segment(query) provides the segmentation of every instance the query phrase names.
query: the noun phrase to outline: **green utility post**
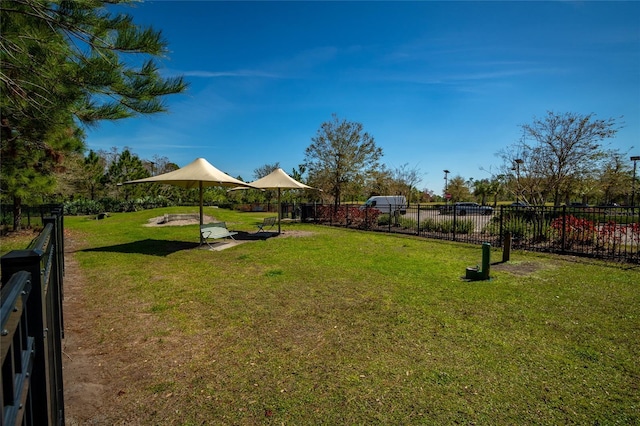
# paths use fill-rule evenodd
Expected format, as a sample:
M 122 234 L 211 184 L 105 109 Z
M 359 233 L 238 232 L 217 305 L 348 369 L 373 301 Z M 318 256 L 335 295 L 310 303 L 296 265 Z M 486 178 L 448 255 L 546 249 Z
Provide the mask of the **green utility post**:
M 491 243 L 482 243 L 482 266 L 480 270 L 478 267 L 466 267 L 466 278 L 473 281 L 482 280 L 488 280 L 490 277 L 490 263 Z

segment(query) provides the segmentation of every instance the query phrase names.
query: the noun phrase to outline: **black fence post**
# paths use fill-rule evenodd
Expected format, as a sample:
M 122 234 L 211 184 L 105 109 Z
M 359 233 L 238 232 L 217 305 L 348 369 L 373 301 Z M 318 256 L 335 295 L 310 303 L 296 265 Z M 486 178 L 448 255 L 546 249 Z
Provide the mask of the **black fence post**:
M 562 207 L 562 212 L 561 210 L 562 218 L 562 222 L 561 220 L 562 225 L 561 236 L 561 251 L 563 254 L 566 250 L 566 224 L 567 220 L 566 213 L 566 205 Z
M 52 241 L 50 254 L 51 276 L 48 282 L 48 293 L 46 297 L 48 321 L 50 332 L 55 333 L 52 339 L 50 339 L 50 361 L 54 364 L 51 372 L 54 376 L 50 382 L 51 390 L 51 394 L 55 396 L 56 403 L 55 408 L 58 412 L 58 419 L 64 419 L 64 400 L 62 368 L 62 340 L 64 337 L 63 314 L 63 268 L 64 254 L 62 250 L 62 239 L 60 230 L 62 227 L 61 222 L 62 215 L 44 218 L 45 226 L 49 224 L 53 225 L 53 231 L 51 237 Z
M 504 205 L 500 205 L 499 227 L 499 241 L 503 241 L 504 231 Z
M 345 227 L 347 227 L 348 228 L 350 224 L 349 214 L 350 210 L 350 204 L 343 204 L 345 205 L 341 205 L 340 208 L 345 210 Z
M 317 210 L 317 203 L 318 202 L 314 201 L 313 206 L 313 211 L 314 223 L 318 223 Z
M 455 205 L 454 203 L 453 210 L 453 216 L 452 235 L 452 241 L 456 241 L 456 236 L 457 216 L 457 210 Z

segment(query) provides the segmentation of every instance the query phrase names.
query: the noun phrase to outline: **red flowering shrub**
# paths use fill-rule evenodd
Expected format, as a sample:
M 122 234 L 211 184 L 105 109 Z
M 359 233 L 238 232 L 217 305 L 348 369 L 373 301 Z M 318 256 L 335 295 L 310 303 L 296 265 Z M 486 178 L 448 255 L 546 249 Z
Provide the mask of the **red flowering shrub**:
M 637 243 L 635 244 L 640 244 L 640 223 L 636 222 L 627 226 L 627 228 L 631 235 L 632 242 Z
M 564 231 L 565 243 L 567 246 L 571 246 L 575 244 L 592 244 L 594 239 L 596 228 L 593 221 L 582 218 L 577 218 L 573 215 L 569 215 L 564 218 L 560 217 L 555 219 L 551 222 L 551 227 L 558 233 L 558 237 L 561 238 Z
M 317 220 L 324 223 L 328 222 L 333 224 L 353 227 L 357 227 L 365 229 L 369 229 L 377 225 L 379 214 L 380 216 L 380 211 L 376 209 L 361 209 L 357 206 L 338 206 L 336 210 L 334 206 L 324 205 L 317 208 Z
M 605 223 L 599 224 L 593 221 L 568 215 L 564 219 L 561 217 L 554 219 L 551 223 L 551 228 L 555 231 L 557 243 L 561 240 L 564 231 L 564 243 L 567 248 L 577 245 L 594 245 L 595 250 L 600 250 L 615 254 L 619 250 L 628 250 L 630 245 L 632 253 L 634 245 L 637 248 L 640 243 L 640 224 L 636 222 L 627 225 L 618 223 L 611 220 Z
M 632 253 L 635 247 L 635 256 L 637 260 L 640 260 L 640 222 L 636 222 L 626 226 L 627 233 L 630 237 L 631 249 Z
M 615 248 L 621 244 L 624 236 L 626 235 L 627 230 L 626 226 L 617 224 L 615 221 L 609 221 L 599 227 L 597 235 L 597 241 L 596 243 L 598 248 L 604 248 L 602 249 L 610 248 L 615 251 Z

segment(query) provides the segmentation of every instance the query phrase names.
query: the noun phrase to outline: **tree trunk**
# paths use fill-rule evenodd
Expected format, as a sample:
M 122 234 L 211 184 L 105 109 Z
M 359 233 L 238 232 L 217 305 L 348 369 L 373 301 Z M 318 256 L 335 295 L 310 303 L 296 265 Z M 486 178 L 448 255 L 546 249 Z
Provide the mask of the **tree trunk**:
M 21 205 L 21 197 L 14 197 L 13 200 L 13 231 L 17 231 L 21 230 L 22 212 Z
M 554 197 L 554 207 L 559 207 L 560 205 L 560 193 L 559 189 L 556 188 L 555 190 Z
M 337 213 L 338 209 L 338 207 L 340 204 L 340 192 L 339 188 L 335 188 L 334 191 L 334 213 Z

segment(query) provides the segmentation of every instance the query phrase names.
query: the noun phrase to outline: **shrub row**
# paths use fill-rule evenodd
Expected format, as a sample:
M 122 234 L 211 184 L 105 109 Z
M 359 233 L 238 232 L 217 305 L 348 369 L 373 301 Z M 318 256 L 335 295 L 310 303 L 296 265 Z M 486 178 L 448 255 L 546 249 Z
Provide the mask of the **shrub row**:
M 176 205 L 167 198 L 162 196 L 153 197 L 149 196 L 131 200 L 118 200 L 111 198 L 106 198 L 98 200 L 81 199 L 70 201 L 64 203 L 64 214 L 69 215 L 92 215 L 107 212 L 130 212 L 169 206 Z
M 430 218 L 428 218 L 420 222 L 420 230 L 424 232 L 454 233 L 454 220 L 437 220 Z M 455 221 L 455 234 L 471 234 L 474 230 L 474 222 L 470 219 L 459 219 Z
M 378 223 L 378 219 L 380 212 L 376 209 L 371 209 L 361 210 L 355 206 L 347 206 L 343 205 L 335 207 L 330 205 L 322 205 L 317 207 L 317 220 L 320 222 L 328 222 L 337 225 L 352 226 L 364 229 L 370 229 L 373 225 Z

